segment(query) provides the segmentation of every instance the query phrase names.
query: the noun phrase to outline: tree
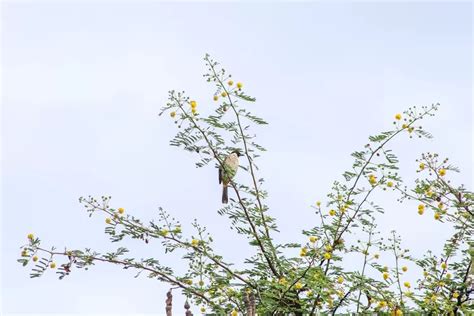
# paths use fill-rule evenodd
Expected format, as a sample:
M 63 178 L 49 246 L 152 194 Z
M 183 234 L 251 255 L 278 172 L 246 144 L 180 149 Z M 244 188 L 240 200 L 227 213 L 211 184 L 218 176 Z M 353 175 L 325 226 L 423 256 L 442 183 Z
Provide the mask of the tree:
M 41 277 L 47 269 L 56 269 L 61 280 L 75 269 L 86 268 L 99 262 L 112 263 L 170 284 L 179 289 L 205 312 L 236 315 L 247 312 L 250 300 L 255 300 L 256 311 L 260 314 L 281 315 L 291 313 L 299 315 L 321 312 L 335 314 L 344 310 L 360 313 L 389 312 L 397 315 L 413 311 L 434 314 L 473 312 L 474 202 L 474 194 L 462 186 L 452 185 L 448 174 L 459 170 L 434 153 L 423 154 L 419 160 L 418 178 L 412 188 L 407 187 L 398 173 L 398 158 L 387 145 L 402 136 L 429 138 L 433 137 L 419 125 L 420 121 L 434 115 L 439 105 L 415 107 L 395 116 L 392 129 L 370 137 L 367 145 L 352 154 L 354 161 L 351 169 L 343 173 L 343 179 L 334 182 L 325 203 L 318 202 L 313 206 L 318 225 L 302 232 L 308 241 L 303 244 L 292 242 L 277 245 L 272 236 L 278 232 L 277 222 L 265 202 L 267 196 L 263 179 L 258 176 L 257 160 L 266 149 L 257 143 L 251 127 L 267 125 L 265 120 L 251 113 L 244 105 L 256 100 L 244 92 L 242 83 L 233 81 L 231 76 L 207 55 L 205 61 L 208 71 L 204 76 L 208 82 L 217 86 L 213 98 L 217 105 L 212 115 L 200 116 L 196 102 L 182 92 L 170 91 L 168 101 L 159 114 L 168 113 L 178 126 L 178 131 L 170 144 L 195 154 L 197 168 L 207 167 L 211 164 L 222 168 L 225 155 L 237 149 L 243 153 L 240 166 L 243 182 L 230 181 L 230 187 L 235 198 L 218 210 L 219 215 L 228 217 L 235 232 L 248 240 L 255 253 L 238 266 L 228 262 L 212 248 L 213 239 L 196 220 L 193 224 L 196 233 L 183 232 L 179 223 L 160 207 L 158 220 L 146 223 L 112 204 L 109 196 L 79 198 L 90 216 L 98 213 L 106 216 L 106 233 L 114 243 L 127 238 L 139 239 L 146 243 L 153 239 L 160 241 L 166 253 L 183 252 L 182 259 L 189 263 L 187 274 L 180 275 L 154 258 L 126 258 L 128 249 L 120 246 L 116 251 L 101 254 L 89 249 L 83 250 L 44 248 L 40 240 L 31 233 L 18 261 L 25 266 L 33 262 L 31 278 Z M 377 215 L 384 210 L 372 200 L 373 192 L 393 190 L 399 193 L 401 202 L 408 199 L 418 201 L 418 214 L 432 212 L 434 219 L 454 228 L 454 235 L 446 241 L 442 253 L 436 254 L 429 252 L 422 258 L 413 258 L 407 249 L 402 249 L 400 236 L 392 231 L 388 239 L 380 238 L 376 223 Z M 408 260 L 420 267 L 421 277 L 413 285 L 402 279 Z M 357 254 L 362 260 L 362 268 L 356 271 L 344 270 L 341 264 L 349 254 Z M 379 251 L 392 252 L 395 264 L 392 268 L 378 264 Z M 349 240 L 349 233 L 365 240 L 356 242 Z M 368 269 L 379 272 L 377 279 L 368 275 Z M 299 256 L 288 256 L 294 248 L 299 249 Z

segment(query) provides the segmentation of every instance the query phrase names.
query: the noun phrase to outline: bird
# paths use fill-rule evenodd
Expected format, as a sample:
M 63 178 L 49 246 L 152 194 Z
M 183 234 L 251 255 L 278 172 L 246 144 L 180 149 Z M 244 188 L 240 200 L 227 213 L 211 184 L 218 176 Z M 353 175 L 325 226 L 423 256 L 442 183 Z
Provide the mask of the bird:
M 242 155 L 239 150 L 233 150 L 224 160 L 222 166 L 219 166 L 219 184 L 222 184 L 223 188 L 222 193 L 222 203 L 227 205 L 228 201 L 228 186 L 230 182 L 236 174 L 239 166 L 239 157 Z

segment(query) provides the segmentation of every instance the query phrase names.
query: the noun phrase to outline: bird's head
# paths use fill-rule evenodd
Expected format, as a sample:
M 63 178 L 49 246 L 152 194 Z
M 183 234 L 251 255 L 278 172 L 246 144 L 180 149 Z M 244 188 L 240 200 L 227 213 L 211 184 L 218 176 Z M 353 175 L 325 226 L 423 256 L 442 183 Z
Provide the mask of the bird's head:
M 233 150 L 232 153 L 234 153 L 239 157 L 243 156 L 243 154 L 239 151 L 241 150 L 235 149 L 237 150 Z

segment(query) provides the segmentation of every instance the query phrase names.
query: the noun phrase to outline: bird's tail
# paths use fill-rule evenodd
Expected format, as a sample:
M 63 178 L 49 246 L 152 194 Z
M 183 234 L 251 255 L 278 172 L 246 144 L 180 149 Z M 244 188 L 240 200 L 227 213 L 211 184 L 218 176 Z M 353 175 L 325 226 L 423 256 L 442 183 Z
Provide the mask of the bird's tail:
M 222 202 L 223 204 L 227 204 L 228 202 L 228 189 L 227 185 L 223 185 L 222 198 Z

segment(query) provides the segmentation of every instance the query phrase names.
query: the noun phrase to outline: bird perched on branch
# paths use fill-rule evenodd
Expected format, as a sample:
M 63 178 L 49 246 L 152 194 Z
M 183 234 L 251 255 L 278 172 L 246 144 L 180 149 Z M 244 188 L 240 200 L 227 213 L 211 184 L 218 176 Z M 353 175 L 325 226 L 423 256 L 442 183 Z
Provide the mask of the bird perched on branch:
M 224 159 L 223 166 L 219 166 L 219 184 L 223 184 L 222 199 L 222 203 L 228 203 L 228 185 L 235 175 L 238 169 L 239 165 L 239 157 L 243 155 L 238 150 L 234 150 Z

